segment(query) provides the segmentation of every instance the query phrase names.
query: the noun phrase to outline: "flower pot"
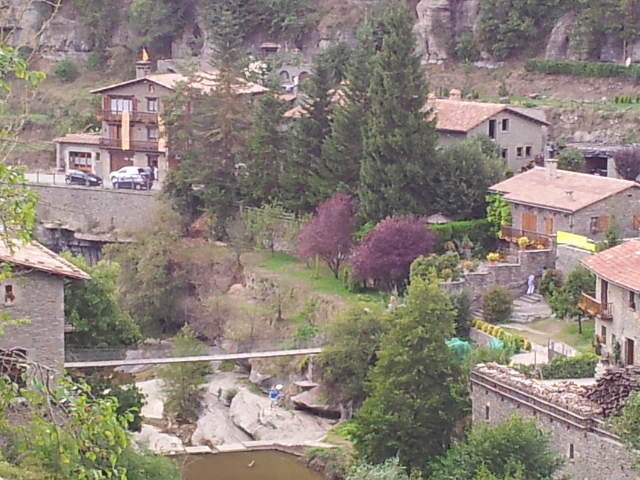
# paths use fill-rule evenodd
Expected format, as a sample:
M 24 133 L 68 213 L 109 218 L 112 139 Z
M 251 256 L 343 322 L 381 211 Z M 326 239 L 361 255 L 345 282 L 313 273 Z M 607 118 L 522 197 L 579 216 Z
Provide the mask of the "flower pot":
M 494 266 L 496 265 L 497 261 L 495 260 L 489 260 L 489 265 Z

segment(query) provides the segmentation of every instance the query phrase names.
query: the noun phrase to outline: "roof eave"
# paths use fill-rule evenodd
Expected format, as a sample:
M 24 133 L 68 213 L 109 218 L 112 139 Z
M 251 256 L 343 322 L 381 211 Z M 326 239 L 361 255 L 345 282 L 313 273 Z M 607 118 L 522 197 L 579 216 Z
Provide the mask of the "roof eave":
M 613 284 L 621 288 L 632 291 L 636 293 L 640 294 L 640 290 L 637 290 L 627 285 L 622 284 L 609 276 L 599 273 L 594 269 L 585 263 L 582 261 L 590 257 L 587 257 L 581 261 L 582 266 L 597 276 L 605 280 L 609 283 Z

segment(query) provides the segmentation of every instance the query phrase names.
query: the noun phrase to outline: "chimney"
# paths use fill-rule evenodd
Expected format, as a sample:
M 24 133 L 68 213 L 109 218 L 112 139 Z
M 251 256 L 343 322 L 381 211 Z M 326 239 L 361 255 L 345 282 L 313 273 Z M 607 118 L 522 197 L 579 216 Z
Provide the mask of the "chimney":
M 545 161 L 545 168 L 546 178 L 549 180 L 557 178 L 557 163 L 558 163 L 556 159 L 547 158 Z
M 141 60 L 137 61 L 135 67 L 136 65 L 136 78 L 143 78 L 151 74 L 151 63 L 149 60 L 149 56 L 145 48 L 143 48 L 142 53 Z
M 451 100 L 461 100 L 461 91 L 457 89 L 453 89 L 450 91 L 449 98 Z

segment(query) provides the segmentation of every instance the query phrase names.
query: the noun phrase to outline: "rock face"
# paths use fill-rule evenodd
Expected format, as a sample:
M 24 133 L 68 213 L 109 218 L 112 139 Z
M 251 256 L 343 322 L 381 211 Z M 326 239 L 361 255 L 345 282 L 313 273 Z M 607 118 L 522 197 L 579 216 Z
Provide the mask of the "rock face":
M 571 11 L 562 16 L 555 25 L 552 31 L 546 48 L 545 57 L 546 60 L 561 60 L 567 57 L 570 50 L 570 42 L 569 35 L 574 23 L 575 13 Z
M 331 423 L 324 419 L 315 417 L 303 412 L 293 412 L 279 406 L 272 409 L 268 397 L 259 396 L 243 389 L 234 397 L 229 410 L 229 416 L 234 424 L 256 440 L 274 440 L 292 443 L 301 443 L 321 440 L 331 427 Z
M 314 387 L 290 398 L 293 404 L 296 409 L 308 412 L 318 416 L 334 419 L 339 419 L 341 415 L 339 410 L 321 401 L 322 393 L 322 387 Z

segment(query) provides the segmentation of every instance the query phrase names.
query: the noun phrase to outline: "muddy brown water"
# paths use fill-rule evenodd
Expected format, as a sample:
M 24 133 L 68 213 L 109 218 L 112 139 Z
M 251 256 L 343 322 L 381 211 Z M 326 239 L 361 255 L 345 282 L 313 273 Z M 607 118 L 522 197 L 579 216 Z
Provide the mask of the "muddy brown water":
M 195 455 L 176 459 L 181 463 L 184 480 L 323 480 L 323 476 L 306 468 L 298 458 L 292 455 L 275 451 L 228 453 Z

